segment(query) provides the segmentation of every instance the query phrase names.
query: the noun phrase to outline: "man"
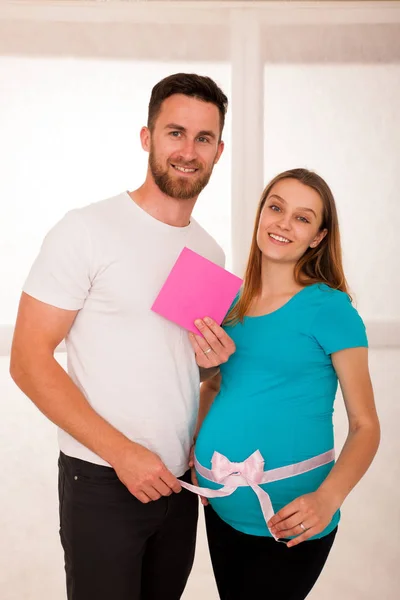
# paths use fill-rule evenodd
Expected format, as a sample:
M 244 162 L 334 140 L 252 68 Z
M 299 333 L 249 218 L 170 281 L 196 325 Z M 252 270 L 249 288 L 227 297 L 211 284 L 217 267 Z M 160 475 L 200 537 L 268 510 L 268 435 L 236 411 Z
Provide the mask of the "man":
M 210 78 L 176 73 L 154 86 L 149 105 L 148 125 L 140 130 L 142 148 L 150 154 L 146 179 L 140 188 L 68 213 L 48 234 L 26 281 L 20 304 L 13 343 L 10 373 L 17 384 L 48 418 L 58 425 L 60 449 L 59 468 L 60 537 L 64 549 L 68 600 L 173 600 L 180 599 L 193 563 L 198 501 L 194 495 L 181 488 L 179 478 L 189 481 L 188 462 L 198 408 L 199 366 L 211 373 L 235 351 L 232 341 L 216 323 L 197 323 L 204 335 L 191 340 L 183 329 L 152 312 L 150 307 L 184 245 L 222 265 L 225 260 L 221 248 L 190 216 L 198 196 L 208 181 L 224 149 L 221 138 L 228 99 Z M 59 366 L 52 353 L 65 337 L 68 356 L 68 374 Z

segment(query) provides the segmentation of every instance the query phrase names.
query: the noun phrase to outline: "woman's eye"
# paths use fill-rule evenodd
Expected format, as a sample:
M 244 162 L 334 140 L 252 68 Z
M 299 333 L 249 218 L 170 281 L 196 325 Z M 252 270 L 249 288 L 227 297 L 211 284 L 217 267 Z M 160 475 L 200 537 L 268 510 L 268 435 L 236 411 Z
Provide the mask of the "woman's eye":
M 304 223 L 309 223 L 309 220 L 306 218 L 301 216 L 297 218 L 299 219 L 299 220 Z
M 275 205 L 272 205 L 270 206 L 271 210 L 275 211 L 279 211 L 280 209 L 279 207 Z

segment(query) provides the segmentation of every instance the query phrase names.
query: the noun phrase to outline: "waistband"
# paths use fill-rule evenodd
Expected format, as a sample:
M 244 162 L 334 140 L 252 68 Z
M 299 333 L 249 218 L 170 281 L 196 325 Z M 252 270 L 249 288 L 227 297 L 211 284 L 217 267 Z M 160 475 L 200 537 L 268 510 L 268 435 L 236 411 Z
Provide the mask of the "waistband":
M 302 474 L 329 463 L 335 460 L 335 451 L 331 450 L 295 464 L 268 470 L 264 470 L 265 461 L 260 451 L 256 451 L 242 462 L 232 462 L 225 456 L 215 451 L 211 461 L 212 468 L 208 469 L 201 465 L 195 456 L 195 468 L 202 477 L 210 481 L 224 485 L 221 489 L 216 490 L 193 485 L 182 481 L 182 487 L 207 498 L 214 498 L 230 496 L 239 487 L 250 486 L 258 498 L 265 522 L 268 528 L 268 522 L 275 513 L 268 493 L 260 487 L 260 485 Z

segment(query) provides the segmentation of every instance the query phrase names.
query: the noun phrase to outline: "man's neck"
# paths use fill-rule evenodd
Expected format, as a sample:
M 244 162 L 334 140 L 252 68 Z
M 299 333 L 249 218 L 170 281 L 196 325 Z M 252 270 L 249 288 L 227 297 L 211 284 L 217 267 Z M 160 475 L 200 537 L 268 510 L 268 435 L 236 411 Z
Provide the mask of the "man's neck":
M 133 201 L 150 215 L 154 218 L 166 224 L 177 227 L 185 227 L 189 225 L 191 216 L 197 197 L 187 200 L 175 199 L 163 193 L 155 183 L 151 176 L 148 175 L 142 186 L 136 190 L 128 193 Z

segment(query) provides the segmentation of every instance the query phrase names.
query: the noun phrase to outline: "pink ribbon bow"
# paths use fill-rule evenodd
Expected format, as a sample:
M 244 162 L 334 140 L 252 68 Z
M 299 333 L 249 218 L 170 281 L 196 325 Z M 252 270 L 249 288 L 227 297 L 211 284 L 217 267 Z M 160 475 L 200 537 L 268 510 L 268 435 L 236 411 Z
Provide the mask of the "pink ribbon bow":
M 229 496 L 240 486 L 247 485 L 253 489 L 259 500 L 264 519 L 268 528 L 268 521 L 275 515 L 269 495 L 259 485 L 264 473 L 264 460 L 260 452 L 257 450 L 244 461 L 239 463 L 235 462 L 231 462 L 228 458 L 218 452 L 214 452 L 211 462 L 212 468 L 207 474 L 207 478 L 217 483 L 224 484 L 223 488 L 216 490 L 196 486 L 183 482 L 180 484 L 185 488 L 204 497 L 211 498 Z M 201 465 L 197 464 L 195 465 L 201 475 Z
M 228 458 L 218 452 L 214 452 L 211 462 L 213 474 L 216 482 L 223 483 L 224 479 L 232 475 L 242 476 L 246 481 L 256 484 L 260 484 L 264 471 L 264 460 L 260 452 L 257 450 L 244 461 L 239 463 L 235 462 L 231 462 Z

